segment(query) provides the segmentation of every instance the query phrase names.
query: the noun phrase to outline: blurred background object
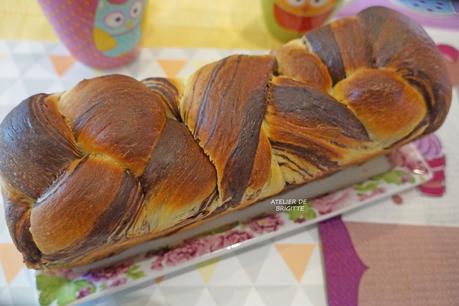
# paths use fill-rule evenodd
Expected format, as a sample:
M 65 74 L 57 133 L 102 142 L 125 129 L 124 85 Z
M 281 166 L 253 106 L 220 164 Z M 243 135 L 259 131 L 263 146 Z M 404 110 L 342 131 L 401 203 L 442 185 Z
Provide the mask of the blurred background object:
M 79 60 L 85 64 L 95 68 L 105 69 L 121 66 L 132 61 L 138 53 L 138 47 L 140 42 L 142 21 L 147 0 L 89 0 L 73 1 L 51 0 L 38 0 L 50 23 L 61 40 L 73 55 Z
M 141 47 L 177 47 L 200 48 L 251 49 L 272 49 L 281 45 L 282 41 L 271 35 L 276 22 L 272 19 L 271 26 L 267 26 L 268 20 L 264 21 L 263 10 L 272 8 L 275 2 L 283 3 L 284 8 L 291 2 L 314 1 L 312 0 L 268 0 L 247 1 L 243 0 L 219 1 L 209 0 L 151 0 L 146 5 L 145 34 L 141 40 Z M 365 7 L 373 5 L 383 5 L 396 9 L 405 14 L 409 15 L 425 26 L 434 26 L 452 30 L 459 28 L 459 21 L 458 12 L 459 1 L 445 0 L 355 0 L 353 1 L 337 1 L 335 12 L 336 17 L 350 15 Z M 3 39 L 26 40 L 36 40 L 57 43 L 58 39 L 40 8 L 36 0 L 1 0 L 0 5 L 0 35 Z M 315 0 L 325 8 L 331 5 L 336 0 Z M 316 24 L 320 18 L 320 14 L 315 17 L 310 17 L 311 24 Z M 322 10 L 315 9 L 308 12 L 318 12 Z M 289 35 L 298 36 L 297 32 Z M 287 33 L 284 39 L 290 38 Z M 61 0 L 62 4 L 68 0 Z
M 355 14 L 365 8 L 372 6 L 384 6 L 399 11 L 399 12 L 408 16 L 424 26 L 453 30 L 459 29 L 459 1 L 455 0 L 370 0 L 355 0 L 353 1 L 348 1 L 347 5 L 340 10 L 336 17 L 350 16 Z
M 269 30 L 274 36 L 282 41 L 287 41 L 301 36 L 306 32 L 323 24 L 329 18 L 336 7 L 338 0 L 261 0 L 262 4 L 264 17 Z
M 281 45 L 282 41 L 275 38 L 270 32 L 264 21 L 262 6 L 263 2 L 268 2 L 272 0 L 237 0 L 225 1 L 203 0 L 150 0 L 146 5 L 145 9 L 146 13 L 144 34 L 141 39 L 141 47 L 176 47 L 199 48 L 252 49 L 271 49 Z M 52 42 L 58 42 L 58 38 L 41 10 L 37 0 L 1 0 L 0 5 L 0 38 L 15 40 L 30 40 Z M 62 3 L 67 3 L 67 0 L 55 0 Z

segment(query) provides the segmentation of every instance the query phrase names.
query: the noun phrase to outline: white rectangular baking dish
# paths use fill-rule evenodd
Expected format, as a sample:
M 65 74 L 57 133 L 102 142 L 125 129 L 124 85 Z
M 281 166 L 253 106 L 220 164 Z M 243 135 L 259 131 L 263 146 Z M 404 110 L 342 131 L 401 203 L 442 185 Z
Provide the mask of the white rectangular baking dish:
M 67 295 L 68 303 L 74 305 L 96 299 L 126 289 L 147 284 L 163 276 L 178 272 L 202 262 L 224 255 L 230 255 L 234 250 L 238 250 L 273 239 L 279 236 L 297 232 L 309 226 L 356 208 L 373 203 L 428 181 L 433 176 L 423 158 L 414 145 L 409 144 L 393 152 L 388 156 L 383 156 L 345 170 L 263 201 L 245 209 L 216 218 L 196 227 L 145 243 L 114 256 L 83 267 L 52 272 L 33 271 L 39 293 L 41 288 L 46 288 L 49 282 L 60 282 L 61 286 L 54 289 L 56 298 L 64 291 Z M 287 211 L 275 212 L 282 204 L 296 202 L 296 207 L 303 207 L 303 211 Z M 57 305 L 55 300 L 52 305 Z

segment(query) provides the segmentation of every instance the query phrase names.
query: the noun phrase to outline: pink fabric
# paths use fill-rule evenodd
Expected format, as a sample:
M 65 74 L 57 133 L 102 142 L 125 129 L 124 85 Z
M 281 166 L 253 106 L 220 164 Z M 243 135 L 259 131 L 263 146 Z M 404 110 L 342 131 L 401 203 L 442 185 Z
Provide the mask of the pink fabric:
M 343 306 L 358 305 L 359 284 L 363 275 L 368 268 L 361 260 L 354 247 L 350 236 L 345 225 L 339 216 L 338 217 L 319 223 L 319 231 L 322 244 L 322 248 L 328 298 L 328 304 L 331 306 Z
M 443 155 L 442 157 L 431 160 L 428 161 L 429 166 L 433 168 L 435 167 L 439 167 L 444 166 L 446 161 L 445 162 L 445 158 Z
M 439 43 L 438 48 L 444 55 L 448 56 L 450 60 L 454 62 L 454 61 L 458 60 L 459 56 L 459 51 L 454 48 L 454 47 L 444 44 L 440 44 Z
M 443 152 L 441 142 L 439 138 L 435 134 L 431 134 L 424 137 L 414 142 L 419 151 L 420 151 L 429 164 L 433 171 L 433 178 L 427 182 L 417 188 L 425 195 L 436 197 L 442 197 L 446 191 L 446 187 L 445 179 L 446 181 L 445 171 L 446 159 Z
M 122 4 L 127 2 L 129 0 L 108 0 L 109 3 L 116 4 Z

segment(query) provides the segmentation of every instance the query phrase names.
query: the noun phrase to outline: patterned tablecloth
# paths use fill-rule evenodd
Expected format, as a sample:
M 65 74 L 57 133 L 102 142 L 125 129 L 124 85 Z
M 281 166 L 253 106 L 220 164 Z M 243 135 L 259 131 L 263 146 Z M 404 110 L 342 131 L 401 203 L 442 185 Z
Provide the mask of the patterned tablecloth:
M 219 259 L 190 271 L 165 279 L 142 290 L 127 294 L 122 293 L 99 302 L 108 305 L 191 305 L 325 305 L 325 296 L 320 251 L 316 228 L 231 256 Z M 72 86 L 81 79 L 103 74 L 102 72 L 90 69 L 75 61 L 62 45 L 54 43 L 0 41 L 0 121 L 20 100 L 38 92 L 59 92 Z M 209 49 L 172 49 L 143 49 L 138 60 L 134 63 L 121 69 L 104 73 L 122 73 L 141 78 L 152 76 L 182 77 L 187 75 L 209 61 L 216 60 L 236 51 Z M 36 305 L 37 298 L 34 288 L 34 280 L 23 265 L 21 257 L 13 245 L 4 221 L 3 208 L 0 212 L 0 305 Z
M 165 278 L 143 289 L 127 293 L 121 293 L 98 302 L 98 305 L 265 305 L 326 305 L 324 273 L 321 257 L 321 247 L 316 227 L 292 236 L 265 244 L 259 247 L 216 260 L 189 271 Z M 143 49 L 137 61 L 128 66 L 115 71 L 103 72 L 90 69 L 75 61 L 61 44 L 54 42 L 41 42 L 0 40 L 0 120 L 19 102 L 30 95 L 40 92 L 54 92 L 68 89 L 81 79 L 113 72 L 127 74 L 139 78 L 154 76 L 184 77 L 205 63 L 236 52 L 235 50 L 215 49 L 154 48 Z M 347 221 L 368 222 L 459 226 L 459 141 L 457 135 L 459 128 L 459 106 L 456 86 L 453 104 L 447 121 L 438 134 L 442 140 L 447 159 L 446 176 L 446 194 L 440 198 L 428 198 L 413 190 L 401 196 L 404 205 L 397 206 L 390 200 L 349 215 Z M 0 214 L 0 305 L 36 305 L 37 297 L 34 288 L 34 279 L 26 270 L 19 254 L 13 246 L 5 224 L 2 208 Z M 448 46 L 459 48 L 459 35 L 455 32 L 428 29 L 438 44 L 443 44 L 450 61 L 449 70 L 458 72 L 459 58 Z M 258 45 L 239 43 L 245 39 L 232 34 L 236 47 L 269 47 L 276 44 L 264 43 Z M 14 8 L 9 1 L 2 2 L 13 13 L 31 3 L 23 0 Z M 36 29 L 49 30 L 42 22 L 37 29 L 25 24 L 22 33 L 35 30 L 37 38 L 43 36 Z M 0 37 L 12 37 L 2 22 Z M 33 10 L 28 12 L 34 18 L 42 18 L 36 16 L 37 12 Z M 232 20 L 226 20 L 224 24 L 238 21 L 236 17 Z M 212 35 L 212 42 L 221 41 Z M 195 46 L 186 42 L 181 46 Z M 175 18 L 174 23 L 184 19 Z M 168 38 L 160 35 L 166 43 Z M 223 46 L 216 42 L 215 47 Z M 203 0 L 195 2 L 204 4 Z

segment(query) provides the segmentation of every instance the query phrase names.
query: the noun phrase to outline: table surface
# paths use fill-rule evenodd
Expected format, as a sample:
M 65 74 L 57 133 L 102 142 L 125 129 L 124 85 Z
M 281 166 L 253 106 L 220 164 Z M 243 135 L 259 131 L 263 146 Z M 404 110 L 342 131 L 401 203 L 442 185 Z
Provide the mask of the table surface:
M 221 258 L 184 273 L 163 279 L 159 282 L 139 291 L 125 292 L 108 297 L 95 304 L 100 305 L 232 305 L 265 306 L 292 305 L 326 305 L 320 248 L 317 229 L 313 229 L 242 252 L 235 252 L 233 256 Z M 164 48 L 144 48 L 135 62 L 125 67 L 108 72 L 103 72 L 91 69 L 75 61 L 61 44 L 43 42 L 0 40 L 0 111 L 0 121 L 21 100 L 38 92 L 58 92 L 69 88 L 82 79 L 108 73 L 120 73 L 130 75 L 140 79 L 151 76 L 185 77 L 202 65 L 236 52 L 235 50 L 214 49 Z M 5 223 L 3 209 L 0 209 L 0 305 L 37 305 L 38 298 L 34 288 L 34 279 L 22 263 L 22 258 L 13 245 Z M 240 50 L 239 52 L 254 53 L 248 50 Z M 300 258 L 296 257 L 297 252 L 304 255 Z
M 141 290 L 114 295 L 96 303 L 99 305 L 236 305 L 326 305 L 320 245 L 317 229 L 312 228 L 298 234 L 238 253 L 226 258 L 221 258 L 184 273 L 166 278 Z M 130 65 L 111 72 L 123 73 L 139 78 L 150 76 L 184 77 L 203 64 L 235 52 L 231 49 L 269 49 L 281 44 L 269 35 L 261 19 L 261 9 L 258 1 L 172 0 L 166 1 L 150 0 L 147 33 L 143 40 L 143 49 L 138 60 Z M 0 5 L 0 121 L 20 100 L 38 92 L 53 92 L 65 90 L 83 78 L 105 74 L 79 64 L 58 41 L 34 0 L 1 0 Z M 459 128 L 459 107 L 456 88 L 453 105 L 446 123 L 438 133 L 444 144 L 447 160 L 447 194 L 440 199 L 426 198 L 413 191 L 404 196 L 406 204 L 396 210 L 390 200 L 348 216 L 348 220 L 385 223 L 425 224 L 459 226 L 459 188 L 459 143 L 457 135 Z M 0 210 L 0 305 L 36 305 L 37 297 L 33 289 L 34 280 L 24 267 L 20 254 L 16 251 L 6 228 L 3 210 Z M 459 35 L 435 29 L 427 29 L 435 41 L 459 47 Z M 292 244 L 303 251 L 304 256 L 295 257 L 285 250 Z

